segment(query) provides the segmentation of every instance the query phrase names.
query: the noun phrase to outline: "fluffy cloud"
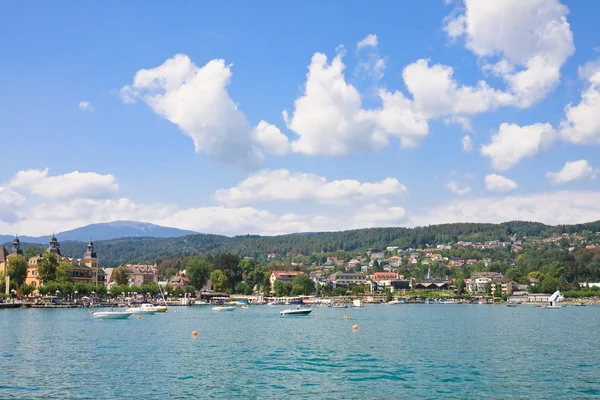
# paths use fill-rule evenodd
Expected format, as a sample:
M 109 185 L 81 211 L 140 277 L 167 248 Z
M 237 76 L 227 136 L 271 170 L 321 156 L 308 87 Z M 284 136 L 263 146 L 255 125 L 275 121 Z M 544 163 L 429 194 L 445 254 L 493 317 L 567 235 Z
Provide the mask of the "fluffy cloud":
M 258 125 L 251 131 L 251 137 L 254 142 L 260 145 L 265 152 L 272 154 L 281 156 L 286 154 L 290 151 L 290 147 L 288 139 L 277 126 L 270 124 L 265 121 L 260 121 Z
M 357 43 L 357 49 L 359 50 L 365 47 L 377 47 L 378 43 L 378 39 L 377 35 L 373 34 L 369 34 L 364 38 Z
M 464 222 L 476 222 L 499 223 L 513 220 L 536 221 L 551 224 L 572 224 L 600 220 L 600 192 L 588 191 L 564 191 L 555 193 L 542 193 L 530 195 L 510 196 L 495 198 L 462 199 L 444 203 L 410 219 L 410 224 L 417 226 L 445 223 Z
M 492 136 L 492 140 L 490 144 L 482 146 L 481 151 L 482 154 L 491 158 L 491 164 L 494 169 L 505 171 L 519 163 L 522 158 L 527 157 L 532 157 L 542 150 L 546 148 L 554 141 L 556 134 L 551 125 L 538 123 L 533 125 L 525 126 L 504 123 L 501 124 L 497 133 Z
M 430 65 L 428 60 L 422 59 L 405 67 L 402 75 L 408 90 L 413 95 L 415 108 L 430 118 L 446 115 L 465 114 L 470 115 L 480 113 L 513 103 L 513 97 L 509 94 L 491 88 L 483 81 L 479 81 L 475 87 L 460 85 L 453 78 L 453 67 L 438 64 Z
M 121 92 L 123 100 L 130 103 L 140 98 L 155 112 L 176 125 L 193 140 L 196 152 L 203 152 L 218 161 L 250 168 L 255 168 L 262 163 L 263 155 L 258 146 L 252 141 L 251 128 L 245 116 L 229 96 L 227 88 L 231 80 L 231 68 L 222 60 L 212 60 L 200 68 L 193 63 L 188 56 L 179 54 L 157 67 L 137 71 L 132 84 L 122 87 Z M 264 139 L 264 135 L 255 135 L 260 140 Z M 273 136 L 271 131 L 268 137 Z
M 343 203 L 363 199 L 374 198 L 406 192 L 406 188 L 396 178 L 387 178 L 379 182 L 369 183 L 362 183 L 356 180 L 341 180 L 329 181 L 325 178 L 312 174 L 293 173 L 284 169 L 278 170 L 267 170 L 256 173 L 250 176 L 235 187 L 228 189 L 219 189 L 214 196 L 219 203 L 236 206 L 266 201 L 277 200 L 291 201 L 300 200 L 314 200 L 324 203 Z
M 296 100 L 293 116 L 289 117 L 286 110 L 283 114 L 289 129 L 295 132 L 299 137 L 292 142 L 292 151 L 310 155 L 321 154 L 332 156 L 344 155 L 354 151 L 370 149 L 377 150 L 387 145 L 389 134 L 398 137 L 403 146 L 413 146 L 428 133 L 428 123 L 425 116 L 415 111 L 410 100 L 406 99 L 401 92 L 390 93 L 382 89 L 379 93 L 383 104 L 382 108 L 371 110 L 362 109 L 362 97 L 354 86 L 346 82 L 344 74 L 345 65 L 342 61 L 343 54 L 339 52 L 329 64 L 326 54 L 315 53 L 310 63 L 304 94 Z
M 599 172 L 599 170 L 592 167 L 587 160 L 577 160 L 579 161 L 567 162 L 559 172 L 550 172 L 546 175 L 553 184 L 560 184 L 576 180 L 589 179 L 595 179 L 595 178 Z
M 471 188 L 465 185 L 461 185 L 461 184 L 455 181 L 450 181 L 446 184 L 446 188 L 451 191 L 451 192 L 459 195 L 463 195 L 467 194 L 471 192 Z
M 509 191 L 514 189 L 518 186 L 516 182 L 503 176 L 496 174 L 490 174 L 485 177 L 485 185 L 487 190 L 494 191 Z
M 461 141 L 463 148 L 464 151 L 471 151 L 472 149 L 472 141 L 470 136 L 468 135 L 467 135 L 463 137 Z
M 570 104 L 565 108 L 565 115 L 566 119 L 561 123 L 560 130 L 560 134 L 564 139 L 577 144 L 600 144 L 600 118 L 597 117 L 600 115 L 600 64 L 598 61 L 589 63 L 580 69 L 580 76 L 587 80 L 587 88 L 582 92 L 581 99 L 578 105 L 574 106 Z
M 43 170 L 33 170 L 21 171 L 16 174 L 8 185 L 14 188 L 25 189 L 40 197 L 57 199 L 78 197 L 83 198 L 95 198 L 109 196 L 117 192 L 118 188 L 115 177 L 109 174 L 105 175 L 98 174 L 94 172 L 82 172 L 76 171 L 62 175 L 52 176 L 48 176 L 48 169 Z
M 484 59 L 484 70 L 490 71 L 503 78 L 518 100 L 516 104 L 522 107 L 526 107 L 546 96 L 560 82 L 560 70 L 566 61 L 574 52 L 573 36 L 567 21 L 568 8 L 556 0 L 500 0 L 490 1 L 464 0 L 464 9 L 459 9 L 446 21 L 445 30 L 451 38 L 465 37 L 466 47 L 478 56 Z

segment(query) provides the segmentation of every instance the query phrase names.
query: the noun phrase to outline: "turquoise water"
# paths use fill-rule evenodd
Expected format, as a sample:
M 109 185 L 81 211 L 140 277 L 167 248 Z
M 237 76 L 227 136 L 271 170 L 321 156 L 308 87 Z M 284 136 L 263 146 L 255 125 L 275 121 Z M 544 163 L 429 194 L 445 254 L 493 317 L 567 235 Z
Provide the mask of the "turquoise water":
M 94 320 L 87 310 L 0 310 L 0 398 L 138 399 L 231 398 L 383 399 L 396 398 L 419 399 L 508 399 L 591 398 L 600 396 L 600 306 L 572 307 L 550 310 L 521 306 L 514 308 L 497 305 L 379 305 L 356 309 L 315 309 L 310 317 L 279 317 L 282 307 L 252 306 L 245 312 L 240 308 L 232 312 L 217 313 L 205 306 L 171 309 L 168 313 L 127 320 Z M 190 335 L 193 330 L 199 331 L 197 338 Z

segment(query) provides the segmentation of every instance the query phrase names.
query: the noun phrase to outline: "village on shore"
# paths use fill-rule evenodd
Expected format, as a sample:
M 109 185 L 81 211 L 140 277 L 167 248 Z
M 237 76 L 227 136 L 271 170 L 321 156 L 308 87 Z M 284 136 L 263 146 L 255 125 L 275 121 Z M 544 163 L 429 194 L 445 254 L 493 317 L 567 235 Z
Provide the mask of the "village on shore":
M 47 299 L 63 299 L 63 304 L 92 305 L 106 302 L 110 298 L 117 302 L 156 301 L 159 288 L 163 288 L 167 298 L 177 304 L 188 305 L 197 302 L 221 302 L 233 299 L 243 299 L 256 303 L 302 301 L 306 303 L 326 302 L 349 303 L 355 298 L 367 303 L 401 302 L 510 303 L 544 303 L 555 288 L 544 284 L 543 274 L 536 271 L 529 273 L 525 282 L 514 279 L 515 268 L 509 269 L 506 277 L 499 271 L 498 260 L 480 255 L 509 254 L 516 256 L 506 262 L 512 267 L 519 261 L 518 254 L 526 247 L 563 247 L 565 252 L 572 252 L 579 248 L 595 252 L 600 246 L 598 234 L 582 241 L 577 235 L 562 234 L 550 237 L 520 240 L 515 237 L 510 241 L 463 242 L 449 243 L 419 249 L 390 246 L 380 251 L 369 250 L 361 254 L 349 254 L 322 256 L 307 267 L 297 255 L 285 258 L 273 252 L 265 255 L 271 269 L 265 269 L 264 285 L 244 289 L 242 294 L 232 290 L 227 291 L 207 279 L 203 286 L 194 288 L 187 270 L 179 270 L 169 277 L 161 276 L 160 265 L 127 263 L 119 268 L 102 268 L 91 239 L 81 259 L 62 255 L 58 239 L 53 235 L 44 253 L 30 256 L 26 261 L 27 272 L 21 285 L 11 284 L 9 273 L 11 259 L 25 258 L 18 236 L 14 239 L 10 251 L 0 246 L 0 273 L 5 281 L 4 301 L 50 305 Z M 56 259 L 57 265 L 67 269 L 67 280 L 72 285 L 63 290 L 49 290 L 54 281 L 44 284 L 41 272 L 42 265 L 49 258 Z M 576 302 L 597 303 L 600 293 L 599 282 L 572 282 L 570 290 L 586 289 L 591 296 L 577 296 Z M 471 271 L 467 277 L 447 276 L 456 270 Z M 471 253 L 471 257 L 451 256 L 457 253 Z M 294 289 L 299 285 L 303 285 L 299 292 Z M 120 291 L 115 292 L 115 285 L 119 285 Z M 427 274 L 421 277 L 419 272 Z

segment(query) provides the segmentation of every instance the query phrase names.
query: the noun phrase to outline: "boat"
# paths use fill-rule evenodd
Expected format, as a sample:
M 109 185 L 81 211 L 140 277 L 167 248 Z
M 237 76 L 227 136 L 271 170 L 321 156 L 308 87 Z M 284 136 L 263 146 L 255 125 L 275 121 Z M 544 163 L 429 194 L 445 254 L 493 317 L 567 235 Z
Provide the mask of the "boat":
M 95 319 L 125 319 L 129 318 L 132 314 L 131 312 L 115 311 L 102 311 L 100 312 L 94 312 L 93 317 Z
M 348 308 L 348 305 L 343 303 L 336 303 L 331 307 L 336 308 Z
M 400 304 L 401 303 L 397 300 L 393 300 L 388 302 L 387 303 L 387 304 L 392 305 Z
M 156 312 L 163 313 L 167 311 L 169 307 L 161 305 L 157 305 L 156 307 L 155 305 Z
M 236 307 L 234 306 L 217 306 L 212 308 L 213 311 L 221 312 L 222 311 L 231 311 L 235 310 Z
M 558 309 L 563 307 L 561 306 L 556 304 L 562 297 L 560 293 L 560 291 L 556 291 L 548 298 L 549 304 L 543 308 L 550 309 Z
M 155 306 L 151 304 L 146 303 L 144 304 L 143 304 L 139 307 L 130 307 L 126 309 L 126 312 L 129 312 L 135 314 L 150 314 L 148 315 L 154 314 L 158 311 L 157 310 Z
M 193 304 L 193 305 L 198 306 L 204 305 L 208 305 L 209 303 L 203 300 L 195 300 Z
M 517 304 L 507 304 L 507 307 L 517 307 Z
M 312 308 L 301 308 L 299 307 L 295 309 L 291 308 L 286 310 L 281 311 L 280 314 L 283 316 L 304 316 L 308 315 L 312 312 Z

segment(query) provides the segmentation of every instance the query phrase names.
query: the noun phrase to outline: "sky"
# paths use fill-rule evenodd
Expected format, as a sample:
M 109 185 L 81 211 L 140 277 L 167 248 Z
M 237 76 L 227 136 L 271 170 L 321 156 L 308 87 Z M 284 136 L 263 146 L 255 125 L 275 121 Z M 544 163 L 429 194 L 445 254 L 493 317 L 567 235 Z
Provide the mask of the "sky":
M 273 235 L 297 232 L 331 231 L 382 226 L 417 226 L 455 222 L 539 221 L 553 225 L 600 220 L 600 37 L 597 33 L 599 1 L 517 0 L 433 0 L 422 2 L 332 0 L 327 2 L 230 1 L 192 2 L 131 1 L 125 2 L 38 2 L 25 0 L 0 2 L 0 234 L 42 235 L 94 223 L 128 219 L 208 233 Z

